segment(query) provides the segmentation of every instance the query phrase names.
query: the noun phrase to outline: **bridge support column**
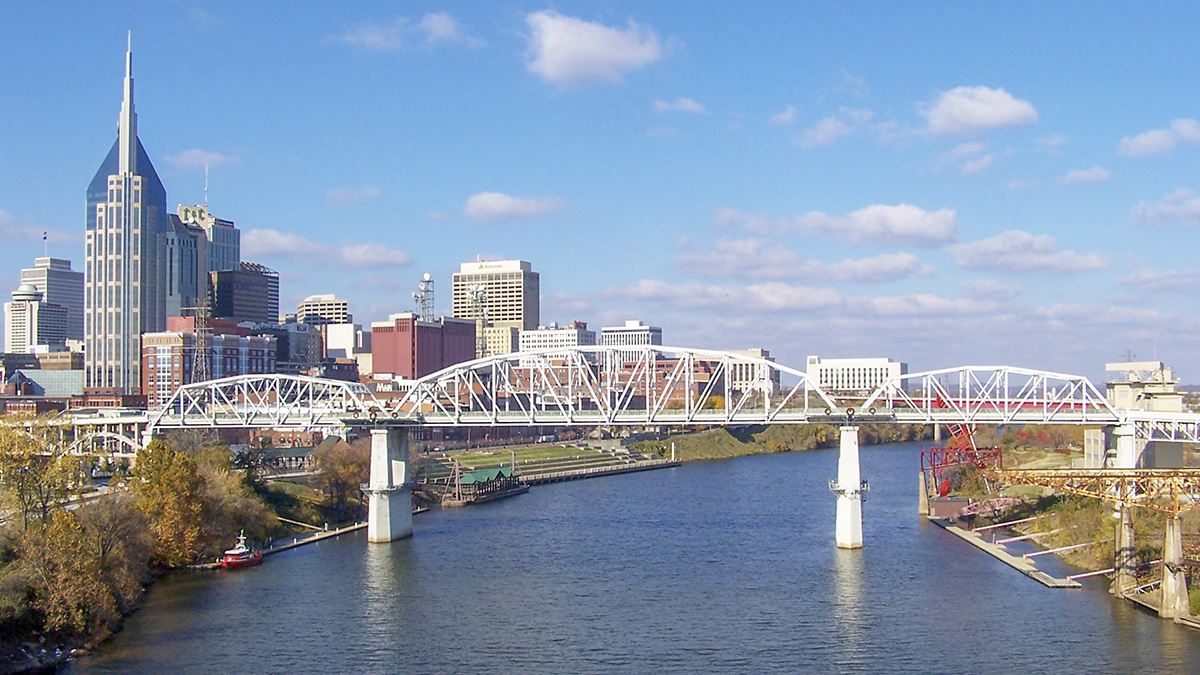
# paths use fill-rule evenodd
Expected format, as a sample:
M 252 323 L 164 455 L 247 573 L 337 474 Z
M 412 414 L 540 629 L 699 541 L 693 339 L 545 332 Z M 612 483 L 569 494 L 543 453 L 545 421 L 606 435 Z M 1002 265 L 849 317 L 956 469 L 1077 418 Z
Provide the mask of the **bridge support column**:
M 1115 468 L 1124 469 L 1137 468 L 1138 459 L 1136 448 L 1134 424 L 1123 424 L 1114 427 L 1114 434 L 1116 438 L 1116 447 Z
M 408 433 L 406 429 L 393 428 L 371 429 L 371 458 L 369 483 L 362 487 L 369 496 L 368 529 L 368 541 L 372 543 L 384 543 L 413 535 L 411 487 L 408 483 Z
M 1116 527 L 1113 582 L 1110 588 L 1110 594 L 1120 598 L 1125 598 L 1127 593 L 1132 590 L 1135 584 L 1135 570 L 1136 566 L 1134 532 L 1131 507 L 1123 504 L 1119 507 L 1119 520 Z
M 840 450 L 838 466 L 838 478 L 830 482 L 831 490 L 837 495 L 835 533 L 836 547 L 848 549 L 863 548 L 862 527 L 862 494 L 868 487 L 866 481 L 861 480 L 857 426 L 843 426 L 840 430 Z
M 1182 529 L 1181 520 L 1177 514 L 1167 519 L 1166 523 L 1162 557 L 1163 578 L 1161 584 L 1161 599 L 1159 611 L 1160 617 L 1173 619 L 1182 616 L 1190 616 L 1190 605 L 1185 573 L 1183 568 Z

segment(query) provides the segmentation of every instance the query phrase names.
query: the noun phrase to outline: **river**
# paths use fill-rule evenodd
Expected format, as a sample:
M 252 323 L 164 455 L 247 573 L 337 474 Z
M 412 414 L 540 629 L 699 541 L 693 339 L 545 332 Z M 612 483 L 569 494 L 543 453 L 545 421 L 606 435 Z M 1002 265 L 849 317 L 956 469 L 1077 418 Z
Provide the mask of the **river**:
M 837 450 L 748 457 L 532 488 L 526 495 L 476 507 L 430 511 L 415 518 L 415 537 L 385 545 L 368 545 L 363 531 L 270 557 L 257 569 L 177 574 L 157 583 L 117 638 L 67 668 L 72 673 L 564 673 L 1187 673 L 1198 671 L 1200 635 L 1109 597 L 1104 579 L 1089 580 L 1082 590 L 1050 590 L 917 517 L 916 491 L 919 444 L 895 444 L 862 448 L 863 475 L 872 482 L 864 507 L 864 550 L 840 551 L 833 544 L 834 503 L 827 481 L 836 476 Z M 1038 564 L 1054 575 L 1071 573 L 1048 555 Z

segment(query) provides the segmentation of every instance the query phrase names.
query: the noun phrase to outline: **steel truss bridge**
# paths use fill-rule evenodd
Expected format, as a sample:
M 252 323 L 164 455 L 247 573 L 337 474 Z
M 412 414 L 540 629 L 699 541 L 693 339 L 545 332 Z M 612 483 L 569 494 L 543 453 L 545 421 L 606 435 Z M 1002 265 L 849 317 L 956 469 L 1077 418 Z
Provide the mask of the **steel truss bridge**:
M 1191 413 L 1156 413 L 1115 409 L 1086 377 L 1006 366 L 967 366 L 900 375 L 852 398 L 828 392 L 803 371 L 762 358 L 721 351 L 661 346 L 629 347 L 585 346 L 491 356 L 459 364 L 416 380 L 403 395 L 380 399 L 360 383 L 285 375 L 246 375 L 184 385 L 157 411 L 73 410 L 53 422 L 73 429 L 72 442 L 91 435 L 99 441 L 119 435 L 140 445 L 167 429 L 214 428 L 342 429 L 367 427 L 747 425 L 828 423 L 979 424 L 1060 424 L 1114 426 L 1131 425 L 1137 439 L 1200 442 L 1200 415 Z

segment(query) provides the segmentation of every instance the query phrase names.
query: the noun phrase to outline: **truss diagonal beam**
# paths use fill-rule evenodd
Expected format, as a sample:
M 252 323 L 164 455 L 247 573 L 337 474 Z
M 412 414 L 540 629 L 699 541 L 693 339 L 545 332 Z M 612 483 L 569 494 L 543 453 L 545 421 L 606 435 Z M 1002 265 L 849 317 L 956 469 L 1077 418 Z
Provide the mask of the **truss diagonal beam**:
M 1040 470 L 990 469 L 985 472 L 991 477 L 1005 482 L 1045 487 L 1060 492 L 1090 497 L 1113 503 L 1155 510 L 1174 515 L 1200 506 L 1200 469 L 1074 469 Z

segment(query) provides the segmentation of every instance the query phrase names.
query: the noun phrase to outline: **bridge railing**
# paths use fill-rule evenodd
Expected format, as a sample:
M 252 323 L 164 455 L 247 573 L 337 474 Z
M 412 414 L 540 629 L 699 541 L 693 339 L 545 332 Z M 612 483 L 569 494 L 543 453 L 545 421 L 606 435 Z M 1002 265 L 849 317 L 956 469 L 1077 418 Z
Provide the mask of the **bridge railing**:
M 885 381 L 863 402 L 863 410 L 889 414 L 907 420 L 930 422 L 989 423 L 1081 423 L 1118 424 L 1124 418 L 1086 377 L 1006 366 L 966 366 L 894 376 Z

